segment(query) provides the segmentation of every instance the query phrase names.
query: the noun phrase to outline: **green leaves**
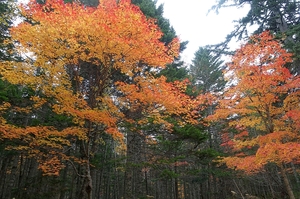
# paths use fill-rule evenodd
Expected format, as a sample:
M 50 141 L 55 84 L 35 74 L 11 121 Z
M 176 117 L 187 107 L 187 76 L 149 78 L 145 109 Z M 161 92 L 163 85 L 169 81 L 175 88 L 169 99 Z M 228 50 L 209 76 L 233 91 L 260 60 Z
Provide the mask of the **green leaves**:
M 200 47 L 196 53 L 195 51 L 195 56 L 192 62 L 194 63 L 190 66 L 190 72 L 192 84 L 196 86 L 199 93 L 217 92 L 222 90 L 224 87 L 226 82 L 225 82 L 222 71 L 224 68 L 223 61 L 221 61 L 219 56 L 216 55 L 210 50 L 206 47 Z
M 207 139 L 208 137 L 207 133 L 205 133 L 203 132 L 203 128 L 198 128 L 198 127 L 194 125 L 189 125 L 189 124 L 182 127 L 175 126 L 174 129 L 174 134 L 178 135 L 180 140 L 190 140 L 197 143 L 200 143 Z

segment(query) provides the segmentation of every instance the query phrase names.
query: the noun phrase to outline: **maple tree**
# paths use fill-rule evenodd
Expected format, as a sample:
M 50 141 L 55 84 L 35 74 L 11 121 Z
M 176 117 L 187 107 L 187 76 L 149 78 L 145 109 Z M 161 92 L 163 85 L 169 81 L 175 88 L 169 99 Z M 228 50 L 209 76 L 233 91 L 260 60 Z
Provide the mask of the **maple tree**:
M 254 173 L 263 170 L 264 166 L 269 163 L 275 163 L 281 170 L 285 185 L 290 198 L 295 198 L 287 178 L 284 164 L 292 162 L 298 163 L 300 159 L 299 146 L 299 126 L 296 117 L 299 117 L 299 108 L 297 104 L 299 103 L 299 80 L 298 76 L 292 75 L 289 70 L 285 67 L 285 64 L 292 61 L 291 54 L 282 49 L 280 43 L 274 40 L 273 36 L 268 32 L 261 33 L 263 34 L 251 36 L 249 42 L 243 46 L 236 52 L 224 73 L 227 78 L 231 80 L 232 85 L 227 88 L 214 115 L 208 118 L 212 120 L 224 119 L 228 121 L 230 127 L 234 128 L 237 133 L 234 136 L 229 131 L 224 134 L 225 142 L 223 145 L 232 150 L 232 155 L 223 159 L 229 168 L 246 171 L 248 173 Z
M 162 34 L 153 20 L 145 17 L 138 7 L 125 0 L 117 3 L 113 0 L 101 1 L 97 8 L 86 7 L 76 3 L 66 4 L 62 1 L 50 0 L 43 4 L 39 4 L 34 1 L 20 7 L 27 20 L 11 29 L 12 38 L 16 43 L 16 47 L 20 55 L 24 58 L 24 62 L 10 61 L 2 62 L 0 71 L 3 79 L 13 84 L 33 90 L 28 104 L 21 106 L 16 106 L 4 101 L 1 106 L 1 139 L 22 140 L 22 144 L 15 146 L 9 146 L 8 149 L 17 149 L 31 156 L 36 156 L 42 170 L 49 175 L 58 175 L 66 162 L 74 161 L 85 166 L 86 173 L 79 175 L 85 178 L 87 195 L 91 199 L 92 180 L 90 170 L 90 161 L 97 149 L 97 144 L 101 138 L 101 133 L 106 132 L 119 142 L 120 146 L 124 150 L 124 136 L 118 127 L 119 122 L 126 119 L 116 104 L 116 99 L 111 96 L 116 88 L 123 92 L 124 98 L 139 97 L 141 102 L 151 104 L 158 103 L 168 111 L 188 113 L 187 109 L 180 108 L 184 104 L 168 101 L 164 101 L 161 97 L 166 99 L 172 95 L 155 96 L 159 93 L 164 93 L 162 89 L 155 89 L 165 84 L 163 78 L 156 80 L 151 73 L 142 75 L 139 79 L 133 75 L 143 73 L 142 63 L 146 63 L 153 68 L 162 68 L 168 63 L 172 62 L 173 58 L 178 55 L 179 41 L 177 37 L 166 46 L 160 40 Z M 71 123 L 61 129 L 40 123 L 35 125 L 25 124 L 18 126 L 7 121 L 3 115 L 8 111 L 21 113 L 32 119 L 37 118 L 36 111 L 46 107 L 57 114 L 71 119 Z M 133 86 L 123 82 L 114 83 L 114 75 L 119 73 L 134 79 L 134 84 L 141 84 L 144 89 L 140 96 L 131 94 L 134 90 L 126 94 L 126 88 Z M 82 153 L 80 158 L 67 156 L 65 152 L 71 150 L 74 145 L 80 145 Z
M 169 157 L 165 157 L 164 153 L 171 153 L 181 147 L 184 141 L 193 138 L 198 143 L 202 141 L 204 136 L 200 130 L 194 133 L 195 127 L 188 132 L 189 126 L 199 124 L 199 117 L 198 112 L 205 106 L 198 106 L 204 102 L 204 98 L 200 96 L 196 98 L 192 98 L 185 93 L 186 88 L 189 83 L 187 80 L 182 82 L 166 82 L 166 77 L 147 79 L 138 76 L 137 79 L 138 84 L 127 84 L 125 87 L 124 82 L 118 82 L 117 85 L 122 87 L 118 89 L 126 96 L 119 98 L 121 109 L 125 112 L 128 117 L 126 121 L 127 146 L 128 146 L 126 157 L 128 163 L 126 166 L 126 182 L 131 182 L 130 185 L 126 185 L 126 190 L 130 191 L 126 197 L 130 198 L 141 195 L 144 188 L 140 182 L 143 181 L 142 177 L 147 173 L 160 176 L 166 172 L 169 174 L 175 172 L 176 168 L 174 165 L 178 158 L 176 154 Z M 177 175 L 166 176 L 161 181 L 172 179 L 176 181 L 178 177 L 178 173 Z M 186 134 L 181 136 L 177 129 L 179 129 Z M 192 144 L 187 145 L 184 150 L 191 148 Z M 166 148 L 166 142 L 169 147 L 172 143 L 172 148 Z M 178 193 L 178 189 L 175 188 L 175 193 Z M 177 181 L 174 186 L 177 187 Z M 138 190 L 134 191 L 133 187 Z

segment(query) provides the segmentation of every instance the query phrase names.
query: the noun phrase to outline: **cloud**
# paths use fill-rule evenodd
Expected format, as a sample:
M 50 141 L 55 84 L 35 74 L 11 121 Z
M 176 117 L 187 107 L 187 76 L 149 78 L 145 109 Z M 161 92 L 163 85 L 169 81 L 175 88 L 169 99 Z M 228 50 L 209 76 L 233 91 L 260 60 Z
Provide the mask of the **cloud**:
M 212 11 L 207 15 L 209 9 L 214 5 L 214 1 L 200 0 L 158 0 L 156 5 L 164 4 L 164 17 L 169 19 L 171 25 L 172 25 L 182 41 L 189 41 L 187 48 L 184 52 L 182 56 L 187 63 L 191 63 L 191 61 L 194 57 L 194 53 L 198 50 L 200 46 L 216 44 L 225 40 L 227 34 L 228 34 L 234 29 L 234 25 L 233 20 L 237 20 L 246 15 L 248 11 L 249 7 L 241 8 L 239 9 L 235 7 L 229 8 L 224 8 L 220 10 L 219 15 Z M 237 47 L 240 45 L 237 44 L 232 47 Z

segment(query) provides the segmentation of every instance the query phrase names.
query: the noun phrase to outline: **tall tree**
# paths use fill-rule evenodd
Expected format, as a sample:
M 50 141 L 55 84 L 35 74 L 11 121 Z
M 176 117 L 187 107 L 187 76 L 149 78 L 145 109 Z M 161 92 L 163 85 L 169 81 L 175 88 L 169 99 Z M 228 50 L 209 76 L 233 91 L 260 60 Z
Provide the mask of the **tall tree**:
M 218 55 L 206 47 L 200 47 L 195 53 L 191 64 L 189 68 L 189 73 L 191 82 L 191 86 L 188 91 L 195 95 L 205 95 L 208 99 L 213 96 L 216 97 L 223 90 L 226 83 L 224 79 L 222 70 L 223 70 L 225 66 Z M 207 191 L 206 198 L 213 198 L 217 197 L 218 192 L 218 186 L 216 178 L 218 177 L 218 172 L 213 160 L 219 154 L 220 150 L 219 143 L 220 145 L 220 140 L 219 131 L 220 125 L 210 126 L 204 124 L 203 131 L 207 134 L 208 140 L 201 145 L 201 149 L 199 153 L 202 159 L 198 160 L 200 164 L 201 169 L 204 174 L 204 178 L 207 183 Z M 203 119 L 212 114 L 216 105 L 217 104 L 210 104 L 204 109 L 198 113 Z
M 167 129 L 157 123 L 153 123 L 155 116 L 151 115 L 140 114 L 143 105 L 136 109 L 136 111 L 129 106 L 131 108 L 122 109 L 124 114 L 134 119 L 136 122 L 127 126 L 129 128 L 126 132 L 127 142 L 127 150 L 126 157 L 127 161 L 126 172 L 126 178 L 123 180 L 126 187 L 127 197 L 131 198 L 140 196 L 144 194 L 149 195 L 152 186 L 150 183 L 152 179 L 150 177 L 145 181 L 144 166 L 149 164 L 150 159 L 149 157 L 155 152 L 149 149 L 149 138 L 155 139 L 162 134 L 168 134 L 172 133 L 172 128 Z M 170 24 L 169 20 L 163 17 L 163 5 L 156 6 L 157 2 L 152 0 L 133 0 L 132 3 L 140 7 L 141 11 L 149 18 L 153 18 L 163 34 L 160 41 L 163 42 L 167 47 L 173 39 L 176 38 L 176 33 L 174 29 Z M 182 67 L 183 63 L 177 55 L 173 62 L 167 65 L 167 67 L 159 69 L 158 77 L 166 76 L 168 82 L 176 80 L 182 80 L 187 77 L 187 73 L 186 68 Z M 179 52 L 183 51 L 187 42 L 181 42 Z M 144 70 L 149 72 L 149 67 L 147 70 L 149 63 L 143 63 Z M 137 106 L 133 99 L 133 106 Z M 144 74 L 136 74 L 137 77 Z M 159 107 L 156 111 L 164 107 Z M 159 147 L 160 143 L 155 146 Z M 157 169 L 154 169 L 158 174 Z M 174 116 L 168 116 L 173 118 Z M 153 149 L 153 145 L 150 148 Z
M 212 51 L 205 47 L 200 47 L 195 53 L 193 61 L 192 59 L 192 64 L 190 67 L 190 73 L 192 84 L 196 86 L 200 91 L 200 93 L 204 93 L 215 92 L 221 91 L 224 87 L 225 86 L 225 82 L 223 76 L 223 72 L 222 72 L 224 68 L 223 61 L 221 61 L 219 56 L 214 55 Z
M 156 19 L 156 22 L 159 27 L 163 33 L 163 35 L 160 40 L 165 43 L 166 47 L 176 36 L 177 38 L 176 32 L 172 26 L 171 25 L 168 19 L 167 19 L 163 16 L 164 10 L 163 4 L 157 6 L 157 1 L 149 0 L 133 0 L 132 3 L 140 7 L 142 12 L 148 17 L 151 18 Z M 187 78 L 187 72 L 188 74 L 186 67 L 181 59 L 180 54 L 177 58 L 176 56 L 173 62 L 167 65 L 167 67 L 160 71 L 160 75 L 163 75 L 167 77 L 167 81 L 183 80 L 183 79 Z M 180 47 L 179 52 L 182 53 L 186 48 L 187 43 L 188 45 L 188 41 L 183 41 L 180 43 Z
M 284 0 L 219 0 L 217 5 L 213 6 L 212 9 L 218 11 L 220 8 L 230 6 L 238 7 L 242 7 L 245 5 L 250 5 L 250 10 L 241 19 L 237 19 L 237 24 L 235 29 L 227 36 L 225 41 L 215 46 L 220 50 L 223 50 L 228 47 L 228 43 L 234 38 L 242 39 L 248 37 L 249 27 L 253 25 L 258 26 L 254 32 L 256 34 L 260 33 L 266 30 L 273 32 L 276 36 L 276 38 L 282 41 L 286 49 L 293 53 L 293 56 L 295 64 L 291 65 L 291 70 L 295 73 L 299 73 L 299 46 L 300 42 L 298 33 L 299 27 L 299 11 L 300 3 L 299 1 L 289 0 L 288 1 Z
M 18 44 L 18 50 L 21 55 L 26 55 L 24 62 L 9 61 L 1 63 L 1 76 L 11 83 L 29 87 L 35 94 L 30 99 L 31 103 L 24 107 L 14 107 L 19 111 L 27 114 L 29 119 L 37 117 L 31 112 L 47 106 L 58 115 L 67 116 L 72 119 L 72 125 L 61 128 L 54 126 L 41 124 L 30 126 L 26 123 L 22 127 L 7 123 L 4 117 L 1 118 L 1 138 L 6 139 L 22 140 L 21 144 L 13 148 L 35 155 L 40 164 L 39 168 L 47 174 L 58 175 L 61 168 L 65 167 L 65 161 L 83 165 L 82 173 L 78 173 L 84 180 L 85 193 L 87 198 L 92 198 L 93 188 L 90 162 L 97 149 L 101 133 L 105 132 L 110 135 L 122 145 L 123 141 L 123 134 L 119 131 L 118 124 L 123 117 L 110 95 L 111 90 L 116 87 L 111 80 L 114 70 L 132 78 L 134 73 L 143 72 L 143 68 L 138 66 L 141 62 L 148 63 L 152 68 L 163 67 L 168 63 L 172 62 L 174 56 L 177 56 L 179 46 L 178 39 L 172 40 L 167 47 L 159 40 L 162 35 L 153 20 L 146 18 L 137 7 L 126 1 L 122 1 L 118 4 L 112 0 L 102 1 L 98 8 L 85 7 L 75 3 L 65 5 L 63 1 L 49 0 L 44 5 L 32 1 L 21 9 L 28 20 L 20 24 L 12 29 L 12 37 Z M 143 78 L 135 78 L 135 82 L 146 84 L 145 88 L 157 87 L 156 83 L 151 74 L 144 73 Z M 68 150 L 73 146 L 79 149 L 80 157 L 69 157 L 63 152 Z M 10 109 L 10 104 L 4 103 L 1 110 Z M 118 85 L 119 89 L 128 87 L 127 83 Z M 124 95 L 130 95 L 130 91 Z
M 13 46 L 11 41 L 9 42 L 10 35 L 9 33 L 9 29 L 12 25 L 17 12 L 16 4 L 11 0 L 7 0 L 9 1 L 1 1 L 0 4 L 0 52 L 0 61 L 10 59 L 14 58 L 13 57 Z
M 292 61 L 290 53 L 287 53 L 268 31 L 251 37 L 249 43 L 241 47 L 232 58 L 226 70 L 226 76 L 232 81 L 232 85 L 227 88 L 214 115 L 209 118 L 224 119 L 234 128 L 236 133 L 230 142 L 225 145 L 231 147 L 233 154 L 223 159 L 228 167 L 238 170 L 243 170 L 249 173 L 260 171 L 268 164 L 272 163 L 276 164 L 279 168 L 288 194 L 291 199 L 295 198 L 292 188 L 289 182 L 284 164 L 292 162 L 297 163 L 300 157 L 299 150 L 299 141 L 298 128 L 292 120 L 288 122 L 286 113 L 295 112 L 299 111 L 299 107 L 292 107 L 288 104 L 292 101 L 299 103 L 299 92 L 297 89 L 299 82 L 299 77 L 292 75 L 284 65 L 288 62 Z M 233 134 L 235 131 L 227 132 Z

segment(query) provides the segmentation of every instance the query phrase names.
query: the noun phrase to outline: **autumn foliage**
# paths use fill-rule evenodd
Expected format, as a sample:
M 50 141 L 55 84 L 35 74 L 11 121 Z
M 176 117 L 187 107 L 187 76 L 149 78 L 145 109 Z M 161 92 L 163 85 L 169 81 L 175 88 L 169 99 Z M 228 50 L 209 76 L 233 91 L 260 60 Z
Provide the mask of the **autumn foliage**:
M 19 106 L 4 102 L 1 106 L 2 114 L 0 128 L 1 139 L 22 140 L 22 145 L 7 147 L 11 149 L 17 149 L 31 155 L 38 155 L 41 168 L 48 174 L 57 174 L 62 167 L 64 161 L 73 160 L 78 163 L 89 164 L 89 159 L 94 153 L 95 147 L 103 132 L 109 134 L 120 144 L 120 148 L 125 151 L 124 136 L 119 127 L 119 123 L 123 121 L 135 122 L 126 118 L 120 109 L 126 105 L 130 109 L 140 105 L 142 115 L 146 117 L 153 116 L 158 123 L 166 123 L 160 115 L 175 115 L 187 117 L 180 121 L 193 123 L 197 120 L 189 113 L 197 107 L 197 100 L 192 101 L 174 85 L 165 82 L 165 77 L 154 78 L 154 73 L 178 56 L 179 46 L 179 39 L 175 38 L 168 46 L 160 41 L 162 33 L 158 28 L 154 20 L 146 18 L 139 9 L 128 1 L 121 1 L 117 4 L 115 0 L 100 1 L 98 8 L 93 8 L 74 3 L 65 3 L 61 0 L 49 0 L 44 4 L 39 4 L 32 0 L 29 4 L 21 6 L 22 11 L 27 20 L 19 24 L 11 30 L 12 39 L 16 42 L 16 47 L 24 62 L 9 61 L 1 63 L 0 72 L 3 79 L 13 84 L 28 88 L 34 93 L 30 98 L 27 105 Z M 21 113 L 30 118 L 35 118 L 38 110 L 42 111 L 47 107 L 55 114 L 70 118 L 70 124 L 62 129 L 42 124 L 31 126 L 27 124 L 20 126 L 7 122 L 4 116 L 8 111 Z M 70 159 L 64 152 L 79 141 L 85 144 L 85 152 L 83 159 Z M 121 75 L 132 82 L 124 82 L 117 79 Z M 120 98 L 112 97 L 118 93 L 122 93 Z M 146 66 L 151 69 L 146 73 L 144 70 Z M 56 165 L 49 168 L 44 165 Z
M 121 154 L 126 151 L 126 135 L 123 131 L 128 130 L 134 133 L 143 134 L 142 127 L 151 124 L 159 126 L 160 130 L 171 133 L 175 122 L 177 127 L 198 124 L 200 120 L 199 112 L 205 108 L 205 104 L 211 103 L 212 99 L 207 96 L 190 97 L 185 93 L 190 81 L 167 82 L 164 76 L 157 77 L 157 73 L 179 55 L 179 38 L 175 39 L 167 45 L 160 41 L 162 33 L 157 26 L 155 20 L 146 18 L 139 9 L 128 1 L 121 1 L 117 3 L 113 0 L 100 1 L 98 8 L 87 7 L 76 3 L 65 3 L 61 0 L 49 0 L 44 4 L 38 4 L 34 0 L 20 7 L 26 20 L 11 29 L 11 34 L 19 54 L 23 58 L 23 62 L 13 61 L 8 61 L 0 63 L 0 73 L 3 80 L 15 85 L 20 88 L 26 88 L 27 92 L 22 95 L 27 103 L 12 103 L 8 101 L 2 101 L 1 108 L 0 139 L 15 144 L 7 144 L 6 149 L 19 151 L 23 156 L 37 160 L 40 168 L 45 175 L 60 175 L 60 171 L 67 165 L 73 168 L 77 175 L 84 178 L 86 190 L 91 190 L 93 186 L 91 173 L 92 161 L 105 134 L 113 138 L 116 144 L 115 152 Z M 7 114 L 19 114 L 29 119 L 15 123 L 7 118 Z M 152 136 L 145 136 L 145 141 L 149 144 L 157 144 Z M 76 165 L 80 165 L 85 170 L 83 174 L 77 173 Z M 90 191 L 86 191 L 87 197 L 92 198 Z M 54 124 L 45 118 L 54 118 Z M 124 129 L 128 125 L 131 129 Z
M 225 92 L 214 115 L 209 118 L 212 120 L 225 120 L 229 122 L 229 126 L 223 137 L 225 142 L 223 145 L 231 152 L 230 156 L 223 159 L 227 166 L 239 170 L 243 170 L 249 173 L 256 172 L 262 170 L 266 164 L 271 162 L 281 166 L 282 163 L 299 162 L 300 158 L 299 147 L 299 125 L 298 121 L 299 115 L 299 97 L 299 78 L 291 74 L 285 66 L 287 63 L 292 61 L 291 54 L 285 51 L 269 32 L 265 32 L 259 35 L 255 35 L 251 37 L 248 43 L 243 46 L 236 52 L 224 73 L 232 82 Z

